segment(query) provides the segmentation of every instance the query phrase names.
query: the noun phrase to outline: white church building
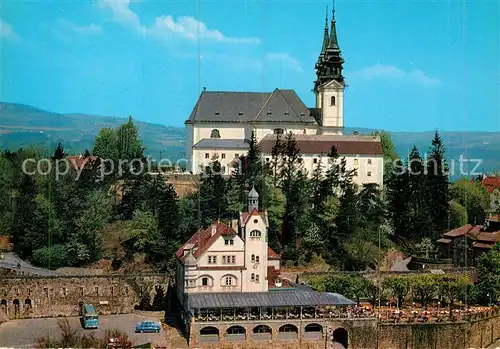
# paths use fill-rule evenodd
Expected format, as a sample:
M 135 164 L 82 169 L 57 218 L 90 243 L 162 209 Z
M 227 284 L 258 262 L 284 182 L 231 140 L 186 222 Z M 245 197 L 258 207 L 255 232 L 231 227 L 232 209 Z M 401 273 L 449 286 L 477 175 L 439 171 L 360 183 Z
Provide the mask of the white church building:
M 191 114 L 185 123 L 187 128 L 186 156 L 189 162 L 187 169 L 195 174 L 199 173 L 211 162 L 216 159 L 222 164 L 226 174 L 230 174 L 231 164 L 234 160 L 247 153 L 252 133 L 255 133 L 264 161 L 269 162 L 271 157 L 271 150 L 278 135 L 291 132 L 295 135 L 303 159 L 304 167 L 310 175 L 318 165 L 328 166 L 327 156 L 331 148 L 335 145 L 340 158 L 345 157 L 349 169 L 356 169 L 354 180 L 357 184 L 373 183 L 383 186 L 383 152 L 379 136 L 343 135 L 344 123 L 344 92 L 346 85 L 342 72 L 344 60 L 338 44 L 335 17 L 333 12 L 330 29 L 326 18 L 322 49 L 315 67 L 317 77 L 314 83 L 315 107 L 307 107 L 294 90 L 275 89 L 271 92 L 223 92 L 203 90 Z

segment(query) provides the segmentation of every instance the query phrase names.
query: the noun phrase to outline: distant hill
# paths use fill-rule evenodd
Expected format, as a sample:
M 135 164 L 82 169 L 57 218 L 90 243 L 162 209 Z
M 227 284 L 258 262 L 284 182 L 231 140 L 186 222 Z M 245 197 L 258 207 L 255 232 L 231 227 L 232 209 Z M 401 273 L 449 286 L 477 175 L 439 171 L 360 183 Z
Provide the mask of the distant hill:
M 104 127 L 116 127 L 125 122 L 126 118 L 80 114 L 59 114 L 43 110 L 27 105 L 12 103 L 0 103 L 0 148 L 15 150 L 21 147 L 40 146 L 54 150 L 58 142 L 62 141 L 66 151 L 73 153 L 82 153 L 87 149 L 92 149 L 94 139 L 99 130 Z M 477 171 L 489 173 L 500 170 L 500 132 L 441 132 L 446 148 L 446 155 L 450 163 L 455 162 L 455 177 L 460 175 L 459 160 L 461 155 L 467 159 L 480 159 L 482 163 Z M 136 121 L 139 129 L 140 135 L 146 145 L 146 154 L 158 159 L 161 151 L 163 157 L 178 159 L 184 157 L 184 152 L 186 132 L 184 127 L 173 127 Z M 428 151 L 434 132 L 390 132 L 398 154 L 404 157 L 415 144 L 422 154 Z M 357 131 L 361 134 L 374 131 L 370 129 L 350 127 L 345 130 L 346 135 Z
M 91 152 L 95 137 L 101 128 L 108 127 L 115 128 L 127 121 L 125 118 L 81 114 L 59 114 L 43 110 L 27 105 L 11 103 L 0 103 L 0 148 L 15 150 L 21 147 L 39 146 L 55 150 L 58 142 L 62 141 L 66 150 L 71 153 L 82 153 L 87 149 Z M 162 151 L 162 157 L 179 159 L 184 156 L 185 140 L 185 129 L 180 127 L 172 127 L 136 121 L 140 135 L 146 145 L 146 154 L 158 159 Z

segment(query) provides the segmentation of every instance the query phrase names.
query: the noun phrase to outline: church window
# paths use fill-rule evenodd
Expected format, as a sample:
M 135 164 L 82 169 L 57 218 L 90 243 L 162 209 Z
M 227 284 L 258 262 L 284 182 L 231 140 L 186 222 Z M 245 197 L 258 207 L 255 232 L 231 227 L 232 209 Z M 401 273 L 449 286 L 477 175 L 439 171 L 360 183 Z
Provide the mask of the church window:
M 205 153 L 205 159 L 209 159 L 210 156 L 209 153 Z
M 260 260 L 259 256 L 256 256 L 255 259 L 255 261 L 258 265 L 259 262 L 259 258 Z
M 229 276 L 226 276 L 224 279 L 224 284 L 227 286 L 231 286 L 235 283 L 233 277 Z
M 255 256 L 253 253 L 251 256 L 251 262 L 254 263 L 255 263 Z
M 208 279 L 209 278 L 206 277 L 202 278 L 202 286 L 208 286 Z
M 225 159 L 226 158 L 226 154 L 224 153 L 222 153 L 221 156 L 222 159 Z
M 282 128 L 276 128 L 273 130 L 274 134 L 280 135 L 284 134 L 284 129 Z
M 255 277 L 255 282 L 258 283 L 259 283 L 259 276 L 257 273 Z
M 332 96 L 330 102 L 331 100 L 331 106 L 335 106 L 336 105 L 336 101 L 335 96 Z
M 251 275 L 251 282 L 255 282 L 255 275 L 253 272 Z
M 368 159 L 367 161 L 368 165 L 371 165 L 372 163 L 372 159 Z
M 368 171 L 367 174 L 368 177 L 371 177 L 372 173 L 371 171 Z
M 220 138 L 220 133 L 218 129 L 213 129 L 211 132 L 210 138 Z

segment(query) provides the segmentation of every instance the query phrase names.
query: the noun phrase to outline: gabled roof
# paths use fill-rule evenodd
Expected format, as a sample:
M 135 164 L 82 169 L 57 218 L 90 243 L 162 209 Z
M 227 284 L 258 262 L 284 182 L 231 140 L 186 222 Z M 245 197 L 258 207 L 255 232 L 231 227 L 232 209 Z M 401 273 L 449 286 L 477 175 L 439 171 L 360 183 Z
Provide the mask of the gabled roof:
M 455 229 L 443 234 L 443 236 L 454 238 L 457 237 L 464 236 L 474 227 L 470 224 L 467 224 L 463 226 Z
M 492 176 L 488 176 L 482 179 L 481 183 L 489 193 L 493 192 L 495 188 L 500 190 L 500 176 L 496 175 Z
M 268 248 L 268 260 L 279 260 L 281 259 L 280 255 L 275 252 L 274 250 L 269 247 Z
M 191 114 L 186 123 L 205 123 L 203 122 L 215 123 L 219 122 L 224 123 L 257 123 L 261 122 L 284 123 L 314 124 L 316 123 L 309 110 L 297 95 L 294 90 L 285 90 L 275 89 L 272 93 L 250 92 L 229 92 L 203 91 L 200 96 Z
M 256 209 L 253 209 L 251 213 L 247 212 L 242 212 L 241 215 L 241 220 L 242 226 L 245 226 L 247 223 L 250 217 L 255 216 L 260 216 L 264 221 L 267 225 L 266 215 L 265 217 L 265 212 L 261 212 Z
M 176 255 L 180 262 L 184 262 L 186 256 L 184 256 L 184 250 L 189 248 L 192 252 L 192 255 L 196 258 L 198 258 L 204 254 L 213 244 L 219 237 L 223 236 L 236 235 L 236 232 L 229 226 L 225 224 L 221 223 L 214 223 L 206 229 L 200 229 L 181 247 L 177 250 Z M 215 232 L 212 236 L 212 230 L 213 226 L 215 228 Z
M 300 150 L 301 154 L 329 154 L 334 145 L 339 155 L 376 155 L 383 156 L 382 144 L 379 137 L 375 136 L 359 136 L 355 135 L 351 136 L 327 135 L 294 135 L 295 139 Z M 259 150 L 263 153 L 271 153 L 277 139 L 278 135 L 266 135 L 258 144 Z

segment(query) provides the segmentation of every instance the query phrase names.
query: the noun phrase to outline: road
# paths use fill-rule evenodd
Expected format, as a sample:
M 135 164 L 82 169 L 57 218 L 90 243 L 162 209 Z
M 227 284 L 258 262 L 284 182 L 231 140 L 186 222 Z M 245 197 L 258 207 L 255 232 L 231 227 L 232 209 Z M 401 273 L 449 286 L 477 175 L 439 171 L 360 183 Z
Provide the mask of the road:
M 27 262 L 23 261 L 12 252 L 7 252 L 9 253 L 4 253 L 4 259 L 0 259 L 0 268 L 13 270 L 16 271 L 22 271 L 33 275 L 48 276 L 55 276 L 60 275 L 54 271 L 46 269 L 35 267 Z M 21 269 L 17 268 L 18 261 L 21 265 Z
M 60 333 L 57 321 L 61 318 L 43 318 L 41 319 L 24 319 L 9 321 L 0 325 L 0 347 L 28 348 L 32 348 L 37 338 L 48 336 L 58 338 Z M 134 345 L 139 345 L 151 342 L 161 345 L 166 343 L 164 329 L 159 333 L 135 333 L 135 327 L 136 323 L 146 319 L 155 320 L 136 314 L 123 314 L 119 315 L 115 315 L 99 316 L 100 324 L 100 328 L 96 330 L 82 330 L 79 317 L 67 317 L 73 328 L 79 329 L 79 332 L 87 334 L 92 333 L 97 337 L 103 337 L 106 329 L 118 329 L 128 334 Z

